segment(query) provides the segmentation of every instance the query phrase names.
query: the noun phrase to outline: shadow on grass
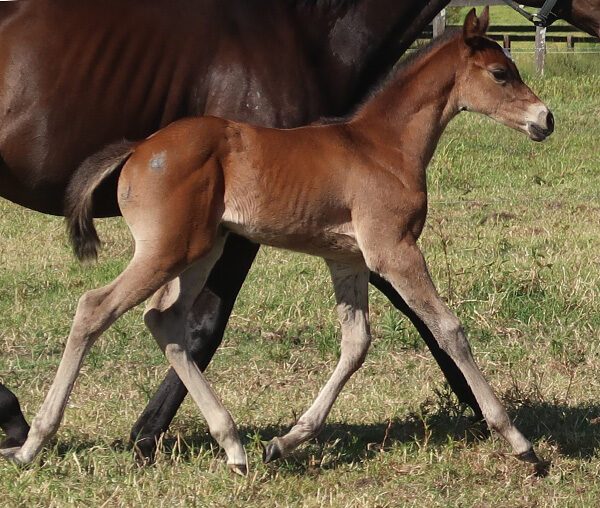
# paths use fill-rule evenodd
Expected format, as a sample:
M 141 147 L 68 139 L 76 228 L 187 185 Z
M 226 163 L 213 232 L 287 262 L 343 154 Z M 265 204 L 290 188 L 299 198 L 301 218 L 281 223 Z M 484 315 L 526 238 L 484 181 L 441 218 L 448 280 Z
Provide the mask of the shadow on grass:
M 340 422 L 329 422 L 318 437 L 296 451 L 284 461 L 287 467 L 301 472 L 313 466 L 329 468 L 341 463 L 351 463 L 371 458 L 380 452 L 392 446 L 405 445 L 418 449 L 426 445 L 431 448 L 446 446 L 453 441 L 474 442 L 489 438 L 489 432 L 485 423 L 464 415 L 445 410 L 438 410 L 422 414 L 412 414 L 403 419 L 396 419 L 386 422 L 370 424 L 352 424 Z M 596 455 L 600 447 L 600 405 L 553 405 L 549 403 L 532 403 L 509 411 L 519 429 L 534 443 L 543 440 L 556 445 L 560 454 L 572 458 L 589 459 Z M 290 426 L 276 425 L 259 428 L 245 427 L 240 428 L 240 435 L 247 436 L 246 443 L 249 453 L 253 453 L 252 447 L 259 448 L 256 435 L 265 441 L 275 436 L 281 436 L 289 430 Z M 190 435 L 185 440 L 189 448 L 194 449 L 216 446 L 208 433 Z M 166 450 L 170 449 L 173 440 L 166 439 L 164 445 Z M 184 446 L 181 453 L 187 453 Z M 328 461 L 321 460 L 327 455 Z
M 485 439 L 490 435 L 484 423 L 451 410 L 440 409 L 410 414 L 406 418 L 371 424 L 355 424 L 339 422 L 329 422 L 318 437 L 296 451 L 289 457 L 279 462 L 277 467 L 296 473 L 303 473 L 315 468 L 330 469 L 342 464 L 348 464 L 367 460 L 393 446 L 404 445 L 415 451 L 426 445 L 431 448 L 446 446 L 455 440 L 468 443 Z M 526 404 L 509 411 L 519 429 L 533 442 L 544 440 L 557 446 L 559 453 L 572 458 L 589 459 L 596 455 L 600 447 L 600 405 L 554 405 L 546 402 Z M 204 430 L 177 437 L 166 437 L 161 441 L 160 452 L 163 456 L 177 456 L 177 460 L 186 462 L 194 459 L 200 451 L 206 452 L 221 453 L 212 437 Z M 291 428 L 286 425 L 273 425 L 260 428 L 247 426 L 239 428 L 249 454 L 260 454 L 259 440 L 265 441 L 284 434 Z M 106 443 L 89 440 L 59 441 L 53 446 L 60 457 L 73 452 L 85 452 L 97 446 L 106 447 Z M 109 445 L 112 451 L 119 453 L 131 449 L 125 441 L 117 440 Z
M 588 459 L 596 455 L 600 447 L 600 404 L 584 404 L 576 406 L 539 402 L 524 405 L 510 412 L 517 426 L 531 441 L 535 442 L 544 439 L 557 446 L 560 454 L 568 457 Z

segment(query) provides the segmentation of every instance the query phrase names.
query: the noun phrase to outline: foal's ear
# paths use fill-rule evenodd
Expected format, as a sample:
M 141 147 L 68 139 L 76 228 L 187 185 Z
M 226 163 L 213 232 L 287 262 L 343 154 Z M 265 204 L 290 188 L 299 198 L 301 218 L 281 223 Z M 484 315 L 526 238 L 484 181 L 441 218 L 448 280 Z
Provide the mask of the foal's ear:
M 474 7 L 466 16 L 463 28 L 463 34 L 465 42 L 469 45 L 472 46 L 476 45 L 478 38 L 484 36 L 489 24 L 489 7 L 486 6 L 478 19 L 475 8 Z

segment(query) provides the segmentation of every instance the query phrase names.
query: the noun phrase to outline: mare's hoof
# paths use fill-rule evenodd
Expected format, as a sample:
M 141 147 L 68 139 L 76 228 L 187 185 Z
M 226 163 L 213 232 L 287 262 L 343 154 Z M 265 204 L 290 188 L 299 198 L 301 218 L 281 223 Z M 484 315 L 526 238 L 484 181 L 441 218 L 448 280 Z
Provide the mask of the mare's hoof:
M 239 475 L 243 476 L 247 476 L 248 474 L 248 468 L 247 464 L 228 464 L 230 470 Z
M 17 439 L 13 437 L 8 437 L 1 443 L 0 444 L 0 452 L 1 454 L 2 450 L 16 448 L 20 448 L 25 443 L 26 437 L 21 439 Z
M 516 458 L 521 461 L 536 464 L 540 462 L 540 460 L 537 456 L 532 447 L 531 449 L 525 452 L 515 455 Z
M 141 438 L 135 442 L 131 443 L 135 453 L 135 459 L 138 465 L 145 466 L 153 464 L 155 459 L 156 453 L 156 441 L 154 437 L 149 437 L 145 438 Z
M 279 438 L 274 438 L 269 441 L 263 451 L 263 462 L 268 463 L 278 459 L 282 457 L 282 452 L 281 448 L 279 444 Z

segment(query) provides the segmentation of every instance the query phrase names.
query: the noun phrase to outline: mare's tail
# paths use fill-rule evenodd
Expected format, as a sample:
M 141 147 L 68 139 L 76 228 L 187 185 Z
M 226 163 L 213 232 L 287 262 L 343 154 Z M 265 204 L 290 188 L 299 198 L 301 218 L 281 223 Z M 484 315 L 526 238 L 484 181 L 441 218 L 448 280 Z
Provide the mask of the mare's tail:
M 67 189 L 64 214 L 67 221 L 67 229 L 76 256 L 81 261 L 96 259 L 98 249 L 101 243 L 93 222 L 93 193 L 103 181 L 113 173 L 120 170 L 134 151 L 139 142 L 121 141 L 107 146 L 103 149 L 87 158 L 77 169 Z

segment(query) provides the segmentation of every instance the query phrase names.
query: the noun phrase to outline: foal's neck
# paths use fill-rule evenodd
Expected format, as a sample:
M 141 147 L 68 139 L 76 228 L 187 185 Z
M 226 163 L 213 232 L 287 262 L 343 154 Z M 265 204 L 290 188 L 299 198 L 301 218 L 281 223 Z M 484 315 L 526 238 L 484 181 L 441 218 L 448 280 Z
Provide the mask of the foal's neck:
M 386 146 L 391 150 L 382 150 L 386 153 L 395 153 L 398 166 L 390 169 L 404 175 L 408 172 L 413 172 L 412 181 L 420 187 L 425 185 L 425 170 L 434 152 L 440 137 L 447 124 L 459 112 L 454 90 L 456 69 L 461 59 L 457 38 L 451 38 L 409 64 L 402 70 L 378 93 L 363 106 L 349 123 L 354 129 L 373 142 L 380 150 Z

